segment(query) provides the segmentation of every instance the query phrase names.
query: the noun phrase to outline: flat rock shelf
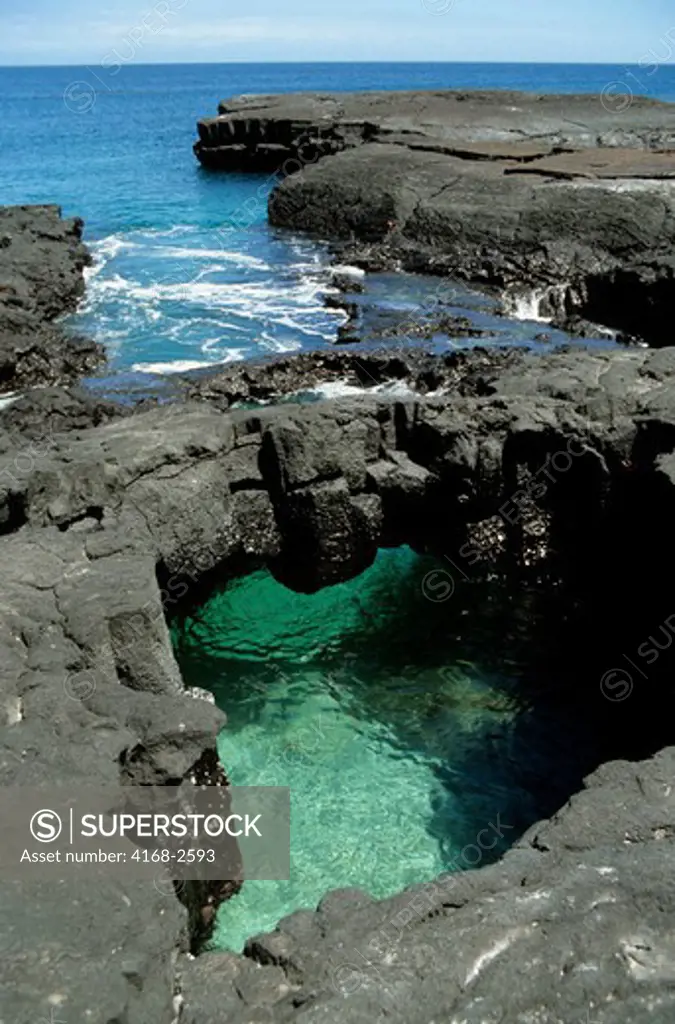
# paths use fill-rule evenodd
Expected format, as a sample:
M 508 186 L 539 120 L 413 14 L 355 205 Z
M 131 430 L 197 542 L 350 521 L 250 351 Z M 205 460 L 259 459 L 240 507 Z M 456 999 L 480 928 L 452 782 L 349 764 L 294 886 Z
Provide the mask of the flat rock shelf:
M 372 267 L 391 266 L 455 276 L 507 293 L 532 291 L 540 308 L 552 311 L 562 324 L 582 317 L 659 345 L 670 344 L 673 313 L 673 244 L 675 240 L 675 105 L 637 97 L 623 112 L 608 111 L 605 96 L 557 96 L 510 92 L 421 92 L 247 96 L 221 102 L 218 117 L 200 120 L 195 153 L 210 168 L 272 171 L 277 181 L 268 205 L 271 223 L 339 241 L 350 260 Z

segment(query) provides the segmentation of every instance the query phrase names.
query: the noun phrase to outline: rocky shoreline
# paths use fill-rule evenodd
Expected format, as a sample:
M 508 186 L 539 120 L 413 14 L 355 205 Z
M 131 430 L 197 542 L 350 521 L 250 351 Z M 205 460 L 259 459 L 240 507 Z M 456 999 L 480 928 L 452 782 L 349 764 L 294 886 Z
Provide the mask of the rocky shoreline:
M 90 262 L 90 256 L 82 241 L 82 222 L 77 219 L 63 221 L 58 206 L 25 206 L 0 209 L 0 391 L 9 392 L 37 385 L 67 384 L 97 370 L 106 359 L 102 347 L 86 338 L 77 338 L 63 331 L 55 321 L 64 314 L 73 311 L 84 294 L 83 270 Z
M 566 610 L 580 668 L 569 686 L 605 717 L 623 759 L 603 764 L 553 818 L 532 827 L 497 864 L 445 877 L 379 902 L 356 890 L 328 893 L 317 911 L 300 911 L 249 943 L 244 954 L 189 955 L 209 929 L 217 903 L 232 893 L 232 883 L 183 890 L 132 882 L 3 885 L 0 976 L 3 1017 L 29 1024 L 57 1009 L 63 1019 L 190 1024 L 388 1020 L 395 1022 L 665 1024 L 674 1018 L 675 817 L 670 644 L 652 665 L 639 660 L 640 645 L 668 624 L 675 551 L 671 527 L 675 505 L 675 357 L 672 350 L 561 351 L 546 355 L 484 348 L 438 356 L 422 351 L 359 351 L 349 348 L 226 368 L 185 382 L 185 399 L 164 407 L 124 410 L 67 387 L 33 391 L 0 413 L 0 536 L 5 574 L 0 624 L 0 763 L 4 785 L 128 781 L 165 784 L 191 777 L 222 782 L 214 741 L 225 717 L 212 704 L 185 691 L 171 646 L 166 619 L 219 580 L 266 564 L 285 584 L 307 592 L 362 572 L 379 546 L 406 543 L 450 558 L 469 576 L 503 574 L 515 585 L 545 587 Z M 79 228 L 51 226 L 53 246 L 73 269 L 69 303 L 82 292 Z M 361 387 L 359 396 L 298 404 L 296 396 L 336 382 Z M 634 138 L 652 138 L 664 111 L 646 104 Z M 48 320 L 60 310 L 34 298 L 34 316 Z M 26 213 L 4 212 L 17 225 Z
M 527 294 L 562 326 L 581 318 L 659 346 L 672 341 L 675 221 L 675 105 L 638 98 L 620 115 L 607 110 L 600 97 L 450 92 L 424 93 L 307 94 L 243 97 L 221 103 L 219 117 L 200 120 L 196 155 L 207 168 L 275 171 L 278 181 L 268 204 L 271 223 L 341 241 L 343 257 L 362 266 L 400 268 L 461 278 L 509 297 Z

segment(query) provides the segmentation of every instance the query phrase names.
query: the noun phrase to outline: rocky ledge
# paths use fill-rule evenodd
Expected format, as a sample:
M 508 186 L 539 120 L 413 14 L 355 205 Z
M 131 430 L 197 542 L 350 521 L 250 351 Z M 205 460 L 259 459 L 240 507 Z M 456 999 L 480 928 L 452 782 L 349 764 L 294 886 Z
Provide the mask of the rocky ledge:
M 670 584 L 675 568 L 675 356 L 672 351 L 564 352 L 546 356 L 480 351 L 447 356 L 370 356 L 378 385 L 395 379 L 428 392 L 394 398 L 372 392 L 357 398 L 250 409 L 225 408 L 272 373 L 276 399 L 305 381 L 363 373 L 350 353 L 281 362 L 277 369 L 234 368 L 195 389 L 191 400 L 88 426 L 66 419 L 39 439 L 31 406 L 31 437 L 0 456 L 0 552 L 5 568 L 0 626 L 0 768 L 3 784 L 94 781 L 177 782 L 196 772 L 204 780 L 219 776 L 213 741 L 225 718 L 211 703 L 186 693 L 170 644 L 165 618 L 218 581 L 266 564 L 287 585 L 307 592 L 357 574 L 369 565 L 379 545 L 407 543 L 450 557 L 465 577 L 505 572 L 515 585 L 542 585 L 563 594 L 577 666 L 569 685 L 592 714 L 601 713 L 625 760 L 604 764 L 553 819 L 533 826 L 497 865 L 450 875 L 381 902 L 353 890 L 328 894 L 316 912 L 300 911 L 249 943 L 243 955 L 212 953 L 190 958 L 196 938 L 207 933 L 215 905 L 233 891 L 226 879 L 209 892 L 183 892 L 184 907 L 169 887 L 130 883 L 3 886 L 0 975 L 3 1016 L 27 1024 L 57 1011 L 64 1020 L 211 1024 L 229 1022 L 401 1022 L 670 1024 L 674 1016 L 675 820 L 671 661 L 665 652 L 655 665 L 640 660 L 639 645 L 672 617 Z M 624 663 L 623 651 L 639 666 L 627 700 L 606 671 Z
M 63 220 L 57 206 L 0 207 L 0 390 L 6 392 L 36 385 L 67 383 L 95 370 L 104 360 L 103 348 L 89 340 L 73 336 L 62 330 L 54 321 L 65 313 L 73 311 L 84 293 L 83 269 L 90 263 L 90 256 L 82 241 L 82 223 L 79 219 Z
M 395 267 L 454 275 L 513 296 L 532 291 L 543 315 L 593 321 L 657 345 L 670 344 L 675 292 L 675 105 L 636 98 L 627 109 L 613 114 L 607 97 L 450 92 L 246 96 L 221 103 L 219 117 L 199 121 L 196 154 L 205 166 L 218 169 L 240 168 L 275 172 L 277 179 L 269 204 L 270 222 L 341 241 L 343 256 L 370 268 Z

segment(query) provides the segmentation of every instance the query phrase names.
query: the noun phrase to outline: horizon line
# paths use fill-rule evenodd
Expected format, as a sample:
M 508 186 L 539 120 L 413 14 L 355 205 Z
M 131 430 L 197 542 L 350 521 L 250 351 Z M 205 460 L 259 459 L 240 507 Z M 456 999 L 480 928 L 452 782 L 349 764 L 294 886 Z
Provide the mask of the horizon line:
M 419 60 L 409 59 L 392 61 L 383 59 L 366 61 L 336 60 L 310 61 L 296 60 L 292 61 L 246 60 L 231 59 L 220 61 L 168 61 L 126 62 L 122 66 L 140 67 L 257 66 L 319 66 L 332 65 L 355 66 L 382 65 L 440 65 L 531 66 L 621 67 L 628 68 L 643 68 L 641 63 L 617 61 L 606 61 L 542 60 L 538 61 L 524 60 L 511 61 L 503 60 L 492 61 L 484 60 Z M 41 69 L 62 68 L 85 69 L 100 66 L 100 60 L 87 63 L 70 63 L 62 62 L 50 64 L 38 63 L 6 64 L 0 62 L 0 69 L 17 70 L 26 68 Z M 659 67 L 675 68 L 675 60 L 659 62 Z

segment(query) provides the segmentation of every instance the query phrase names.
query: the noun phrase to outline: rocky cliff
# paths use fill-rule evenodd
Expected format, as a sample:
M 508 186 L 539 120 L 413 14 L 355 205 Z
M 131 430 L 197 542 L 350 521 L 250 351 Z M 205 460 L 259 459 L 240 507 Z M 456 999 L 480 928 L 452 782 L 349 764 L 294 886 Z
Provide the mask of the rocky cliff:
M 549 579 L 573 592 L 596 632 L 611 624 L 606 664 L 591 665 L 579 639 L 580 678 L 589 675 L 588 704 L 606 706 L 607 728 L 625 736 L 625 752 L 648 760 L 605 765 L 552 821 L 538 824 L 495 866 L 447 878 L 378 903 L 354 891 L 328 895 L 317 912 L 298 912 L 239 956 L 222 953 L 189 960 L 190 922 L 176 897 L 149 885 L 3 886 L 2 1007 L 12 1020 L 35 1020 L 58 994 L 63 1019 L 158 1021 L 356 1021 L 384 1016 L 404 1024 L 434 1020 L 524 1021 L 664 1022 L 672 1018 L 673 835 L 672 747 L 656 752 L 670 734 L 668 665 L 636 685 L 630 702 L 616 703 L 602 695 L 599 675 L 669 614 L 664 587 L 675 561 L 670 525 L 675 507 L 675 363 L 669 351 L 535 356 L 478 352 L 436 363 L 442 395 L 395 401 L 373 395 L 357 400 L 224 412 L 222 399 L 264 371 L 228 370 L 185 404 L 142 412 L 94 427 L 54 433 L 37 449 L 33 438 L 2 457 L 4 598 L 0 621 L 3 726 L 0 749 L 4 785 L 49 779 L 175 781 L 209 760 L 223 717 L 212 705 L 184 693 L 165 625 L 180 596 L 219 577 L 266 563 L 287 584 L 307 591 L 361 572 L 379 544 L 409 542 L 460 560 L 470 542 L 472 572 L 504 571 L 504 557 L 518 579 Z M 403 364 L 383 355 L 380 377 L 424 381 L 424 356 Z M 293 380 L 292 359 L 276 372 Z
M 214 739 L 225 718 L 212 704 L 185 692 L 169 639 L 167 618 L 220 579 L 266 564 L 290 587 L 311 591 L 364 570 L 380 545 L 405 543 L 436 552 L 467 576 L 502 574 L 515 585 L 542 587 L 566 621 L 578 666 L 569 688 L 582 709 L 603 716 L 621 759 L 602 765 L 552 819 L 533 826 L 497 865 L 480 868 L 480 834 L 476 835 L 477 866 L 379 902 L 355 890 L 327 894 L 316 912 L 300 911 L 249 943 L 244 954 L 189 955 L 210 926 L 215 905 L 233 892 L 228 880 L 198 890 L 137 883 L 4 884 L 0 889 L 0 996 L 3 1020 L 123 1021 L 127 1024 L 297 1021 L 504 1024 L 670 1024 L 674 1016 L 675 816 L 673 789 L 671 581 L 675 570 L 675 356 L 666 349 L 605 352 L 564 351 L 544 356 L 479 350 L 440 357 L 396 351 L 305 355 L 193 379 L 186 402 L 131 412 L 58 387 L 30 393 L 0 414 L 0 553 L 4 570 L 0 628 L 0 774 L 5 787 L 31 783 L 223 781 Z M 51 210 L 2 212 L 12 229 L 3 267 L 12 279 L 9 303 L 40 330 L 81 295 L 84 257 L 78 224 L 64 225 Z M 661 105 L 637 104 L 630 132 L 606 125 L 603 145 L 667 149 L 671 144 Z M 649 210 L 628 204 L 626 255 L 616 240 L 591 256 L 626 270 L 637 251 L 655 244 L 651 221 L 632 227 Z M 346 379 L 366 387 L 362 397 L 301 405 L 281 400 L 319 383 Z M 374 150 L 415 160 L 415 150 L 390 138 L 385 144 L 361 139 L 357 147 L 315 165 L 317 181 L 340 161 Z M 12 342 L 7 382 L 65 378 L 22 370 Z M 490 166 L 512 158 L 502 148 L 497 161 L 433 152 L 424 157 Z M 413 252 L 411 234 L 390 242 L 372 253 Z M 613 190 L 599 178 L 581 188 L 597 189 L 599 216 Z M 670 198 L 663 202 L 661 259 L 669 244 Z M 486 97 L 482 130 L 503 132 Z M 356 224 L 373 200 L 353 193 Z M 656 661 L 640 653 L 653 636 L 659 639 Z M 263 409 L 233 409 L 235 401 L 272 402 Z M 581 148 L 598 140 L 571 126 Z M 384 179 L 373 176 L 376 218 Z M 375 390 L 396 380 L 398 399 Z M 654 268 L 654 281 L 667 281 L 664 261 Z M 284 196 L 305 186 L 291 176 Z M 550 269 L 553 249 L 538 238 Z M 334 100 L 307 100 L 326 112 Z M 525 260 L 525 243 L 507 258 Z M 422 218 L 430 196 L 409 216 Z
M 562 322 L 577 315 L 660 345 L 670 343 L 674 286 L 675 196 L 675 105 L 636 98 L 621 112 L 611 111 L 607 97 L 487 93 L 438 92 L 306 95 L 244 97 L 222 103 L 219 117 L 200 121 L 196 156 L 208 167 L 274 171 L 276 184 L 269 203 L 270 222 L 344 242 L 350 260 L 372 266 L 396 266 L 461 277 L 512 295 L 533 290 L 543 313 L 551 312 Z

